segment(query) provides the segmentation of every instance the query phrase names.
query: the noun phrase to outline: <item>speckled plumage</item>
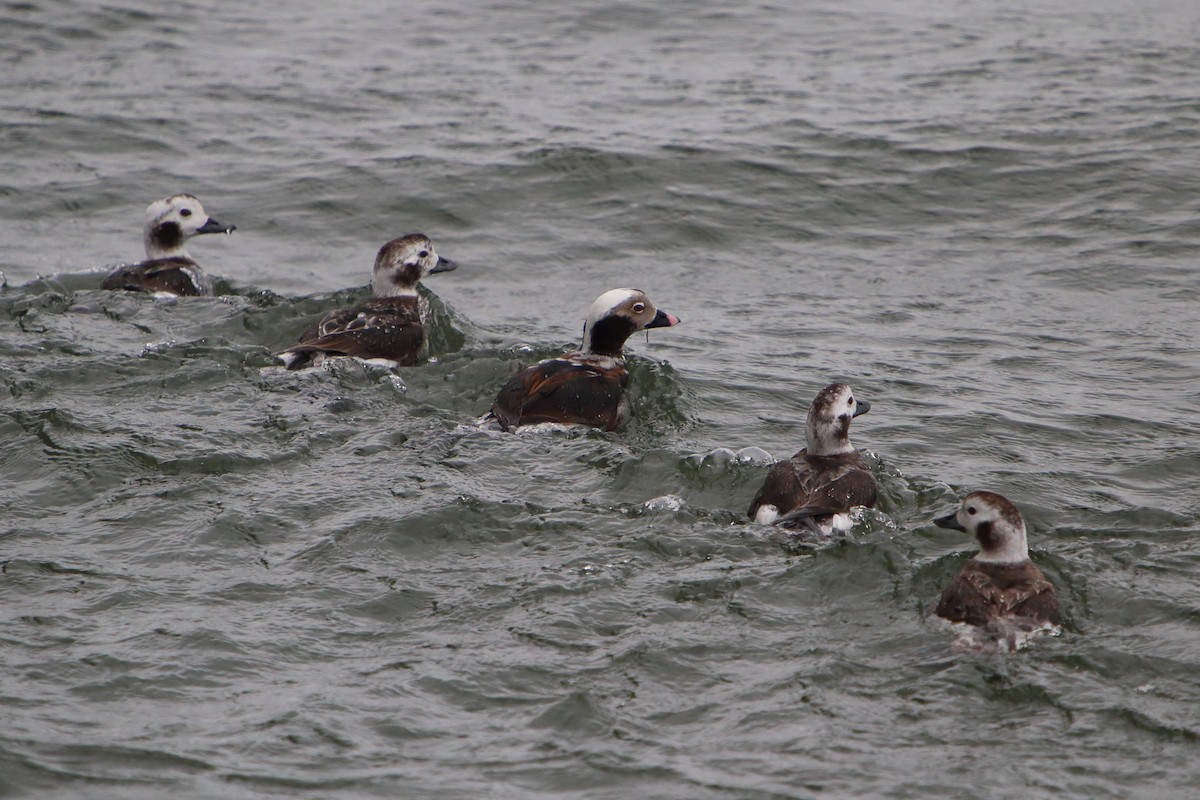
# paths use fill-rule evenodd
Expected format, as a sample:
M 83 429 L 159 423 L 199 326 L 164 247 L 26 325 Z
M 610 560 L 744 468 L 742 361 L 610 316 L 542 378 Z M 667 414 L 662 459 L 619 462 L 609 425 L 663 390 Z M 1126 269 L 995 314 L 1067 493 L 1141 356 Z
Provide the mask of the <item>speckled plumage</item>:
M 860 506 L 874 507 L 877 495 L 877 485 L 868 465 L 849 441 L 849 427 L 853 417 L 866 413 L 871 407 L 867 401 L 856 399 L 850 387 L 838 382 L 825 387 L 816 395 L 806 417 L 806 447 L 790 458 L 775 464 L 748 508 L 748 516 L 760 522 L 792 528 L 822 537 L 829 536 L 840 526 L 837 518 Z
M 296 345 L 280 354 L 289 370 L 315 365 L 327 356 L 350 356 L 365 359 L 386 359 L 398 365 L 409 366 L 418 362 L 426 340 L 429 321 L 429 305 L 417 290 L 420 279 L 427 275 L 457 269 L 457 263 L 438 256 L 428 238 L 422 234 L 409 234 L 390 241 L 380 248 L 374 264 L 372 286 L 375 297 L 358 305 L 331 311 L 305 331 Z
M 935 520 L 938 526 L 971 533 L 980 541 L 981 550 L 941 594 L 936 610 L 938 617 L 975 626 L 984 626 L 1006 618 L 1015 618 L 1035 624 L 1060 625 L 1061 613 L 1055 589 L 1028 556 L 1025 527 L 1019 511 L 1007 498 L 992 492 L 972 492 L 964 498 L 958 510 Z
M 1030 561 L 1014 565 L 998 565 L 970 561 L 941 595 L 936 610 L 938 616 L 953 622 L 962 622 L 973 625 L 984 625 L 1001 617 L 1020 617 L 1056 625 L 1061 624 L 1061 611 L 1055 590 L 1038 567 Z

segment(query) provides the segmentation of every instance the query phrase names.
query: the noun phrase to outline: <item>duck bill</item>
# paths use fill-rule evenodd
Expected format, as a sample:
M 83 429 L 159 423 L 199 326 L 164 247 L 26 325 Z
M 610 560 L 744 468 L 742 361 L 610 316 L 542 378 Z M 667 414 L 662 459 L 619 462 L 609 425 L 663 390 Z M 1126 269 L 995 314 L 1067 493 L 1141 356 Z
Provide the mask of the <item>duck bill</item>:
M 959 523 L 956 517 L 957 511 L 952 513 L 933 519 L 935 525 L 942 528 L 966 532 L 965 527 Z
M 437 262 L 430 271 L 430 274 L 452 271 L 457 269 L 459 265 L 458 262 L 439 256 Z
M 670 327 L 677 325 L 680 321 L 678 317 L 658 309 L 655 316 L 644 328 Z
M 225 225 L 210 217 L 206 221 L 201 227 L 197 229 L 196 233 L 201 234 L 224 233 L 229 234 L 236 230 L 236 226 L 232 225 Z
M 856 401 L 856 410 L 852 416 L 855 417 L 865 414 L 871 410 L 871 402 L 860 399 Z

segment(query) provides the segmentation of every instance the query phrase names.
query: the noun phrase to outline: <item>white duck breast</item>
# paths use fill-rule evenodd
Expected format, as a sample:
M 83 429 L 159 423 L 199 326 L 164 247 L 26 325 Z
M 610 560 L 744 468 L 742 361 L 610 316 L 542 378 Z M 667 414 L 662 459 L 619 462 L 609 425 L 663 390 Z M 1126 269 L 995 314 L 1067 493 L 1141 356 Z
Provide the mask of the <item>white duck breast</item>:
M 375 261 L 372 280 L 374 298 L 356 306 L 338 309 L 328 313 L 301 336 L 298 344 L 279 355 L 289 370 L 313 366 L 332 356 L 350 356 L 362 359 L 383 359 L 398 365 L 408 366 L 418 362 L 426 342 L 429 323 L 428 303 L 420 294 L 417 287 L 423 276 L 455 270 L 459 264 L 438 255 L 428 237 L 417 233 L 393 239 L 380 248 Z
M 582 349 L 523 368 L 499 392 L 485 421 L 495 421 L 505 430 L 548 423 L 585 426 L 614 431 L 629 417 L 629 405 L 625 393 L 628 377 L 623 355 L 624 344 L 632 334 L 643 329 L 674 326 L 680 322 L 677 317 L 657 309 L 643 291 L 634 289 L 614 289 L 603 294 L 592 303 L 584 325 Z
M 748 509 L 748 516 L 761 524 L 772 524 L 795 530 L 798 536 L 823 539 L 849 528 L 849 512 L 858 507 L 874 507 L 877 496 L 877 485 L 868 465 L 850 442 L 849 431 L 852 418 L 868 412 L 871 404 L 855 397 L 850 387 L 841 383 L 834 383 L 823 388 L 815 397 L 806 417 L 806 447 L 790 458 L 775 464 Z
M 236 226 L 222 224 L 208 216 L 199 200 L 190 194 L 179 194 L 150 203 L 145 213 L 144 230 L 144 244 L 147 260 L 133 264 L 122 265 L 109 274 L 101 284 L 101 289 L 138 291 L 156 294 L 182 296 L 211 296 L 213 292 L 212 280 L 185 249 L 185 242 L 194 236 L 213 233 L 232 233 Z

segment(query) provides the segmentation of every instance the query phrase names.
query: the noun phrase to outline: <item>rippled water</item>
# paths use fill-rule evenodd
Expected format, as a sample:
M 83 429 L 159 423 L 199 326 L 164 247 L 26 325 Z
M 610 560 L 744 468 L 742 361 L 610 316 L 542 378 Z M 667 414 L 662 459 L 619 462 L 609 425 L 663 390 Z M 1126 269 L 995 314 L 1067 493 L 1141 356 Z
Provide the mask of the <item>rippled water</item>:
M 1199 360 L 1200 7 L 1193 2 L 933 3 L 491 2 L 155 4 L 33 1 L 0 5 L 0 263 L 10 286 L 1 296 L 0 533 L 0 796 L 65 797 L 1191 797 L 1200 735 Z M 470 426 L 516 367 L 573 345 L 591 299 L 618 285 L 637 285 L 684 324 L 632 340 L 636 419 L 617 434 L 497 435 Z M 973 487 L 1004 492 L 1025 512 L 1035 559 L 1060 590 L 1065 631 L 1012 656 L 956 654 L 931 608 L 973 543 L 929 523 Z M 883 497 L 846 541 L 819 551 L 787 552 L 743 517 L 770 461 L 799 449 L 807 401 L 831 380 L 846 380 L 874 405 L 853 432 L 874 463 Z M 394 373 L 357 364 L 286 374 L 270 358 L 324 311 L 362 297 L 375 251 L 386 239 L 419 229 L 463 268 L 426 281 L 438 311 L 431 364 Z M 196 240 L 190 250 L 219 279 L 219 298 L 164 301 L 96 290 L 106 265 L 139 258 L 141 213 L 153 198 L 189 190 L 236 234 Z

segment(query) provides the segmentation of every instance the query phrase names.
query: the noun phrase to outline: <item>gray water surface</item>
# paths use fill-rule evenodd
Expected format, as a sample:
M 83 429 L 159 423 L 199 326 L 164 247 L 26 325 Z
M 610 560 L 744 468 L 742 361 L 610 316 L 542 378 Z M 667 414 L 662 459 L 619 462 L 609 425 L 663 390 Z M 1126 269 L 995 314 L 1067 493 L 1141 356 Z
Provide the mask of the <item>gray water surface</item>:
M 1200 6 L 1193 2 L 933 3 L 483 2 L 177 4 L 34 1 L 0 5 L 0 308 L 0 795 L 8 797 L 471 798 L 1194 797 L 1200 760 L 1200 501 L 1200 277 Z M 636 285 L 684 323 L 630 341 L 635 419 L 621 432 L 502 436 L 472 425 L 517 367 L 575 345 L 588 304 L 605 289 Z M 960 654 L 931 609 L 975 544 L 930 523 L 972 488 L 1002 492 L 1024 511 L 1035 559 L 1058 588 L 1067 619 L 1062 633 L 1008 656 Z M 743 516 L 770 463 L 802 447 L 804 412 L 815 391 L 843 379 L 874 405 L 852 430 L 881 482 L 881 501 L 842 543 L 807 552 L 780 547 Z M 355 363 L 286 374 L 272 357 L 324 311 L 364 298 L 374 252 L 390 237 L 421 230 L 463 267 L 426 281 L 437 312 L 430 363 L 392 372 Z M 141 258 L 141 213 L 151 199 L 191 191 L 236 234 L 195 240 L 189 250 L 218 280 L 219 297 L 168 301 L 97 290 L 108 266 Z

